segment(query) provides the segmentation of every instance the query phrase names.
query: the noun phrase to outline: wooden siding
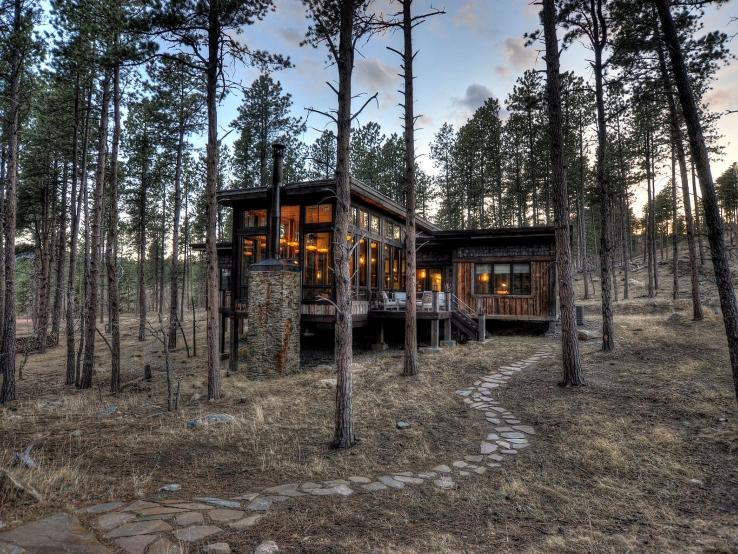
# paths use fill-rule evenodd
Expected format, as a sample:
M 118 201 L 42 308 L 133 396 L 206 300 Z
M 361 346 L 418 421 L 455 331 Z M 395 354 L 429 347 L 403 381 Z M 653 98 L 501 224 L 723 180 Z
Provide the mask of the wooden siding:
M 459 262 L 455 264 L 456 283 L 455 292 L 459 299 L 477 312 L 482 312 L 491 318 L 518 320 L 547 320 L 555 318 L 555 303 L 553 302 L 554 282 L 551 272 L 554 268 L 554 261 L 531 261 L 531 296 L 474 296 L 473 291 L 473 280 L 474 264 L 469 262 Z

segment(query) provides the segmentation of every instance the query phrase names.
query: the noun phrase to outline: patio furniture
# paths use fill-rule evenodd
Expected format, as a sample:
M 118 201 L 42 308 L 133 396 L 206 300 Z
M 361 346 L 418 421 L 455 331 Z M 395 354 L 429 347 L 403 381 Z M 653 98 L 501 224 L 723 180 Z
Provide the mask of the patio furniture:
M 430 291 L 424 291 L 422 294 L 421 299 L 418 306 L 420 310 L 425 311 L 432 311 L 433 307 L 433 293 Z
M 394 310 L 398 309 L 399 305 L 397 301 L 390 298 L 386 291 L 380 291 L 377 302 L 379 309 L 384 310 Z
M 398 304 L 398 308 L 403 310 L 406 306 L 407 300 L 407 293 L 405 292 L 395 292 L 394 295 L 394 299 Z

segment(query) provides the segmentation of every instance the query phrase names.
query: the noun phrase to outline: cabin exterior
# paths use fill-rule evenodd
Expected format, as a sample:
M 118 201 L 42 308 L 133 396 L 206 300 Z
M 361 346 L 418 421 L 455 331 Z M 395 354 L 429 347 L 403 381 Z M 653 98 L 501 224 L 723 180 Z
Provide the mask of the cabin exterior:
M 453 344 L 455 338 L 483 340 L 487 337 L 486 320 L 556 322 L 558 315 L 554 228 L 548 227 L 462 231 L 444 231 L 420 217 L 417 221 L 417 291 L 405 291 L 404 207 L 358 181 L 352 179 L 350 232 L 346 239 L 352 247 L 350 262 L 352 270 L 352 325 L 376 328 L 377 346 L 384 349 L 384 325 L 387 320 L 403 319 L 405 302 L 417 302 L 419 325 L 430 325 L 431 348 Z M 225 334 L 229 334 L 231 366 L 236 370 L 241 344 L 245 340 L 249 374 L 257 378 L 299 370 L 299 341 L 302 334 L 315 327 L 330 327 L 336 321 L 331 267 L 335 214 L 335 180 L 321 180 L 281 185 L 280 160 L 275 160 L 275 186 L 219 192 L 218 203 L 232 209 L 233 232 L 231 242 L 218 244 L 221 297 L 221 350 L 226 351 Z M 267 349 L 254 358 L 253 350 Z M 297 348 L 297 362 L 289 361 Z

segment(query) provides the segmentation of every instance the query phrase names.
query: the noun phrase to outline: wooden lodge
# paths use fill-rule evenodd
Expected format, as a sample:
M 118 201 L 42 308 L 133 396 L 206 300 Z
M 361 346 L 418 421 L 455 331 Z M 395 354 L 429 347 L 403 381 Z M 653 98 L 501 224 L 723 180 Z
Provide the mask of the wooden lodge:
M 556 322 L 558 315 L 554 228 L 550 227 L 509 228 L 467 231 L 443 231 L 422 217 L 417 219 L 417 291 L 405 291 L 404 207 L 357 180 L 352 180 L 350 241 L 353 245 L 351 260 L 353 287 L 353 326 L 376 328 L 377 344 L 383 347 L 384 322 L 404 318 L 405 302 L 417 302 L 419 327 L 430 324 L 431 348 L 453 343 L 453 339 L 485 339 L 487 320 Z M 260 300 L 249 296 L 250 275 L 269 258 L 278 259 L 281 266 L 298 273 L 299 322 L 298 337 L 313 328 L 331 326 L 335 320 L 334 295 L 331 266 L 335 211 L 335 181 L 317 180 L 270 187 L 220 191 L 218 203 L 233 209 L 233 230 L 231 243 L 219 243 L 221 302 L 221 338 L 230 335 L 232 362 L 238 357 L 239 345 L 248 335 L 249 303 Z M 279 229 L 278 238 L 270 233 L 272 227 Z M 275 204 L 279 213 L 278 219 L 272 218 Z M 226 352 L 226 342 L 222 338 L 221 349 Z

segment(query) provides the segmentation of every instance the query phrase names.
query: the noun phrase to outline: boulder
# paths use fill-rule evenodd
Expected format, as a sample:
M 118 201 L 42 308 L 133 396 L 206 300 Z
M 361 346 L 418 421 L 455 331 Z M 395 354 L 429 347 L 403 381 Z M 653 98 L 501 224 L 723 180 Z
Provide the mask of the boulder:
M 229 424 L 235 422 L 235 417 L 229 414 L 224 414 L 209 414 L 205 416 L 188 420 L 187 423 L 187 428 L 192 429 L 213 425 Z
M 42 501 L 42 496 L 32 487 L 20 481 L 5 470 L 0 469 L 0 498 L 3 504 L 32 504 Z

